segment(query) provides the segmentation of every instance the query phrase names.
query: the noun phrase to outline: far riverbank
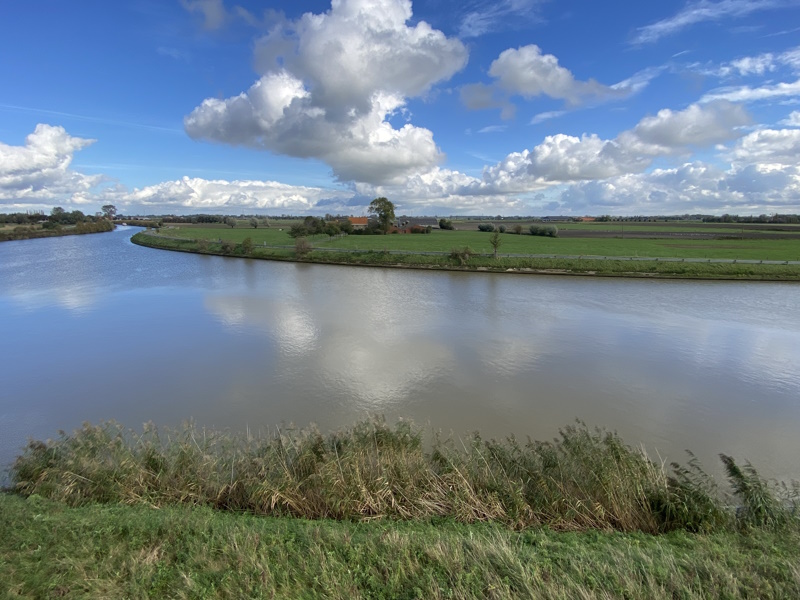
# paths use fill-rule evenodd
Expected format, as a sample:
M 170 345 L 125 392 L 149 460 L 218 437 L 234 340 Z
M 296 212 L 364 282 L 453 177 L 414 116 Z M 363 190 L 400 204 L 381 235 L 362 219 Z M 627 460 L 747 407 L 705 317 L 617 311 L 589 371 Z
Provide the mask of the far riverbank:
M 0 229 L 0 242 L 65 236 L 107 232 L 113 231 L 115 226 L 111 221 L 104 219 L 99 219 L 94 222 L 89 222 L 79 223 L 73 226 L 61 226 L 56 228 L 46 229 L 39 226 L 24 225 L 11 228 L 6 228 Z
M 693 259 L 667 260 L 621 257 L 556 257 L 512 256 L 476 254 L 467 248 L 455 248 L 449 253 L 434 253 L 392 252 L 376 250 L 352 251 L 321 250 L 313 248 L 261 246 L 240 242 L 170 237 L 141 232 L 132 237 L 132 242 L 139 245 L 159 249 L 203 254 L 310 263 L 397 268 L 505 273 L 677 279 L 779 281 L 800 281 L 800 266 L 789 261 L 779 264 L 775 261 L 736 261 L 716 262 L 711 259 Z

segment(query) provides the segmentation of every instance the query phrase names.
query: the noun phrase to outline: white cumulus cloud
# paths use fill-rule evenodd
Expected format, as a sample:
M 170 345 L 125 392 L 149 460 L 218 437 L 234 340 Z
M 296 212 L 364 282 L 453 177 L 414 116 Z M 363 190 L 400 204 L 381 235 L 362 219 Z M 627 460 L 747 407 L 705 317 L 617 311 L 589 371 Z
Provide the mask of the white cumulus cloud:
M 743 135 L 738 129 L 750 123 L 750 117 L 742 107 L 726 102 L 718 102 L 705 105 L 691 105 L 682 111 L 662 110 L 656 115 L 643 118 L 633 129 L 620 133 L 614 140 L 605 140 L 593 134 L 579 137 L 560 134 L 549 136 L 531 150 L 511 153 L 501 162 L 484 170 L 481 186 L 485 188 L 512 191 L 532 190 L 559 183 L 608 178 L 631 173 L 639 173 L 647 169 L 658 156 L 686 154 L 692 147 L 706 147 L 732 140 Z
M 724 170 L 698 161 L 670 169 L 659 169 L 649 173 L 627 175 L 602 181 L 583 182 L 572 186 L 560 194 L 558 200 L 560 210 L 577 214 L 677 214 L 710 213 L 767 214 L 773 212 L 800 212 L 800 171 L 797 167 L 771 168 L 757 164 Z
M 342 200 L 350 197 L 353 193 L 314 187 L 294 186 L 272 181 L 239 180 L 231 181 L 184 177 L 179 180 L 165 182 L 128 192 L 124 190 L 117 191 L 115 196 L 106 196 L 111 200 L 130 205 L 145 207 L 162 207 L 166 210 L 181 208 L 184 212 L 207 211 L 224 212 L 239 212 L 275 210 L 296 214 L 303 214 L 313 212 L 318 201 L 335 199 Z
M 553 98 L 566 100 L 577 105 L 584 97 L 612 93 L 612 89 L 593 80 L 585 81 L 578 81 L 569 70 L 561 66 L 554 55 L 542 53 L 537 45 L 528 45 L 523 47 L 504 50 L 490 66 L 489 74 L 496 79 L 499 87 L 510 93 L 528 98 L 544 95 Z
M 800 111 L 792 111 L 787 118 L 781 121 L 781 124 L 792 127 L 800 127 Z
M 763 129 L 751 133 L 739 140 L 731 152 L 729 157 L 736 163 L 750 164 L 754 163 L 776 165 L 798 165 L 800 156 L 800 129 L 783 129 L 779 130 Z
M 438 82 L 448 79 L 466 64 L 467 50 L 459 40 L 450 39 L 424 22 L 407 25 L 412 16 L 410 0 L 333 0 L 330 11 L 323 14 L 306 14 L 294 22 L 281 24 L 258 43 L 256 54 L 264 74 L 247 92 L 225 100 L 207 99 L 184 119 L 186 131 L 194 138 L 250 146 L 292 156 L 321 159 L 331 166 L 337 178 L 378 184 L 392 181 L 418 169 L 429 168 L 444 159 L 429 130 L 408 124 L 396 129 L 390 122 L 391 117 L 405 107 L 406 99 L 424 94 Z
M 44 124 L 38 124 L 33 133 L 29 134 L 23 146 L 13 146 L 0 143 L 0 203 L 11 205 L 29 205 L 58 202 L 81 203 L 85 201 L 85 196 L 91 189 L 102 181 L 102 176 L 88 176 L 70 169 L 74 153 L 92 144 L 95 140 L 70 136 L 63 127 Z

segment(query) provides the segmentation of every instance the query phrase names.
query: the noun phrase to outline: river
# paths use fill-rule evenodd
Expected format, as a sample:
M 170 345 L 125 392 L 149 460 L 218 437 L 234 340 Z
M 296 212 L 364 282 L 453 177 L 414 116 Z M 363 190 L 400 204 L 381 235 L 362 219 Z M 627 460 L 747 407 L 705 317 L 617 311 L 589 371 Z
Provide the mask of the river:
M 711 472 L 718 472 L 717 452 L 752 462 L 766 477 L 800 478 L 800 290 L 798 284 L 679 281 L 420 271 L 296 264 L 183 254 L 138 247 L 129 241 L 136 229 L 121 226 L 112 233 L 0 243 L 0 464 L 7 467 L 30 437 L 42 439 L 110 418 L 137 429 L 146 421 L 173 426 L 190 419 L 203 426 L 255 431 L 290 423 L 300 426 L 316 423 L 323 431 L 344 426 L 371 414 L 408 418 L 426 430 L 435 429 L 461 436 L 478 429 L 486 437 L 514 435 L 548 440 L 576 420 L 618 431 L 630 445 L 643 445 L 655 459 L 684 461 L 690 448 Z

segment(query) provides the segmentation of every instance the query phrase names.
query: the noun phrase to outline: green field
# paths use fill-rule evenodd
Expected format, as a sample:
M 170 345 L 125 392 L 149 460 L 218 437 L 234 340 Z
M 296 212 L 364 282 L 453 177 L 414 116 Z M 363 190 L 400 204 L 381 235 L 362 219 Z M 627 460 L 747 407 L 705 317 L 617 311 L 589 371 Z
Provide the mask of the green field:
M 705 258 L 764 260 L 800 260 L 800 239 L 672 239 L 564 237 L 553 238 L 505 233 L 501 237 L 500 254 L 515 254 L 575 256 L 585 255 L 619 257 Z M 454 248 L 468 246 L 478 253 L 491 253 L 490 234 L 476 231 L 446 231 L 434 230 L 430 235 L 413 235 L 405 234 L 372 236 L 356 235 L 332 238 L 323 235 L 313 236 L 308 240 L 317 247 L 381 251 L 386 250 L 414 252 L 448 252 Z M 248 237 L 256 244 L 295 246 L 294 241 L 288 234 L 288 226 L 267 228 L 193 227 L 174 226 L 161 228 L 162 235 L 187 239 L 230 240 L 238 244 Z

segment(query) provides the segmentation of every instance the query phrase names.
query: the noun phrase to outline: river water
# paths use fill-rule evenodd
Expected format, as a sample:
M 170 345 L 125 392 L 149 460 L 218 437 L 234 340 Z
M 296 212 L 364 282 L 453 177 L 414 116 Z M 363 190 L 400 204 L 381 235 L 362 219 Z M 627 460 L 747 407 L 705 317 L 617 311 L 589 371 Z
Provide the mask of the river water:
M 643 445 L 654 458 L 684 461 L 690 448 L 712 472 L 719 472 L 717 452 L 753 462 L 765 476 L 800 479 L 800 285 L 790 284 L 643 280 L 419 271 L 309 265 L 191 255 L 141 248 L 129 242 L 135 228 L 120 227 L 113 233 L 0 243 L 0 464 L 7 466 L 30 438 L 45 439 L 89 422 L 113 419 L 137 430 L 146 421 L 175 426 L 190 418 L 203 426 L 255 431 L 290 423 L 300 426 L 316 423 L 323 431 L 348 425 L 367 415 L 410 418 L 421 427 L 462 435 L 478 429 L 485 437 L 522 436 L 548 440 L 576 420 L 618 431 L 630 445 Z

